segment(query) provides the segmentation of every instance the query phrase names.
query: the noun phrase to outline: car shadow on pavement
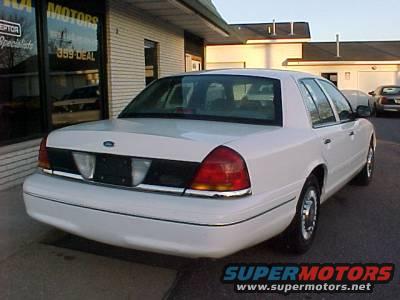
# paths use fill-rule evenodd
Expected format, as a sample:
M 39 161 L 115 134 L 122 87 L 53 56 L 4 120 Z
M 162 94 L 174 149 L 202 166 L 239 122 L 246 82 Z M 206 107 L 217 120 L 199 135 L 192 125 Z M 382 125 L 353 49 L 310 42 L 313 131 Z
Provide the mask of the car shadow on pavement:
M 70 234 L 67 234 L 58 240 L 44 241 L 44 243 L 54 246 L 93 254 L 95 255 L 104 256 L 121 260 L 157 267 L 179 270 L 187 264 L 191 264 L 197 260 L 191 259 L 148 252 L 113 246 L 90 240 Z

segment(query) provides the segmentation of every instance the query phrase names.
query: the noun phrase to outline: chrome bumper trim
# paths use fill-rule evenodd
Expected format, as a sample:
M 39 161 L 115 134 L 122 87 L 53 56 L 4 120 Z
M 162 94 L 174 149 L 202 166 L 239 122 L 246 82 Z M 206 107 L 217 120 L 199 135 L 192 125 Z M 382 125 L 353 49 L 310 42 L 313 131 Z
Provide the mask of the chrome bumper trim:
M 127 190 L 147 192 L 154 192 L 181 195 L 184 193 L 184 188 L 177 188 L 161 186 L 141 184 L 137 186 L 128 187 L 110 184 L 103 183 L 85 179 L 80 175 L 69 173 L 58 171 L 54 171 L 46 169 L 41 169 L 45 174 L 58 176 L 81 181 L 85 183 L 100 186 L 115 188 Z
M 75 179 L 84 180 L 84 179 L 81 175 L 69 173 L 58 171 L 53 171 L 52 174 L 54 175 L 66 177 Z
M 197 190 L 187 189 L 184 194 L 186 196 L 204 197 L 211 198 L 234 198 L 248 196 L 252 194 L 252 192 L 250 188 L 238 191 L 225 192 L 211 191 L 205 191 Z
M 127 187 L 102 183 L 84 179 L 81 175 L 58 171 L 54 171 L 46 169 L 39 169 L 45 174 L 68 178 L 81 181 L 85 183 L 102 186 L 136 191 L 143 192 L 153 192 L 169 194 L 183 196 L 198 197 L 218 199 L 230 198 L 238 198 L 248 196 L 252 194 L 252 192 L 250 188 L 238 191 L 227 192 L 209 191 L 204 191 L 188 189 L 162 186 L 143 184 L 137 185 L 139 186 Z

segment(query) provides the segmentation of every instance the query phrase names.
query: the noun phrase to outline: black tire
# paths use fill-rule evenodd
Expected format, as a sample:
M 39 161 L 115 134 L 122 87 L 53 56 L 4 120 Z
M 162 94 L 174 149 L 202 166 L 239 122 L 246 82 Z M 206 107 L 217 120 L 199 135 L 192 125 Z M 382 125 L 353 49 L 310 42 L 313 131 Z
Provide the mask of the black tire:
M 297 205 L 296 214 L 291 224 L 282 235 L 283 241 L 287 249 L 294 254 L 302 254 L 309 250 L 314 240 L 318 225 L 320 206 L 320 189 L 319 182 L 315 175 L 311 174 L 306 181 L 303 188 Z M 304 220 L 303 208 L 307 206 L 306 202 L 311 192 L 316 195 L 313 203 L 314 208 L 313 208 L 309 209 L 311 214 L 309 219 L 305 216 L 306 220 Z M 311 232 L 307 231 L 304 226 L 310 225 L 311 221 L 313 228 Z
M 373 178 L 375 161 L 375 153 L 374 148 L 372 142 L 369 147 L 367 157 L 367 161 L 364 167 L 363 168 L 354 179 L 354 181 L 357 185 L 364 186 L 368 186 Z
M 384 116 L 382 111 L 381 113 L 379 110 L 375 110 L 375 117 L 378 118 L 383 117 Z

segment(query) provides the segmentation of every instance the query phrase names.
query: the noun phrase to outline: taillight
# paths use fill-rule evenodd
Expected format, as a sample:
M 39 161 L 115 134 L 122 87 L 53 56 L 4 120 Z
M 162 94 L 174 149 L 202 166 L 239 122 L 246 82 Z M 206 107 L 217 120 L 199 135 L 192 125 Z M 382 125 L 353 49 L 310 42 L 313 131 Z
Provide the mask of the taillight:
M 47 148 L 46 143 L 47 145 L 47 137 L 44 137 L 41 142 L 39 151 L 38 164 L 39 168 L 46 169 L 50 169 L 50 164 L 48 156 Z
M 227 147 L 221 146 L 212 151 L 205 159 L 200 166 L 191 184 L 190 189 L 202 191 L 217 191 L 221 192 L 232 191 L 238 191 L 250 188 L 250 181 L 248 172 L 245 161 L 243 159 L 237 152 Z
M 381 97 L 381 104 L 388 104 L 389 102 L 387 97 Z

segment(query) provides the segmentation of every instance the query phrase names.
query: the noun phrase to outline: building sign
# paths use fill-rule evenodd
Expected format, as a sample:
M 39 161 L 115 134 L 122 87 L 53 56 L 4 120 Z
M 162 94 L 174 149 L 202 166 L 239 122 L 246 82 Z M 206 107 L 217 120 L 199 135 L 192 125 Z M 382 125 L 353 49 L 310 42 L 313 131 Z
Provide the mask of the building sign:
M 32 50 L 34 46 L 33 45 L 33 41 L 30 39 L 23 39 L 25 38 L 19 39 L 22 35 L 22 27 L 20 23 L 8 21 L 8 20 L 0 20 L 0 49 L 9 48 L 28 50 Z
M 28 40 L 22 39 L 12 40 L 8 39 L 0 34 L 0 49 L 9 48 L 21 49 L 26 50 L 32 50 L 34 46 L 32 40 Z
M 57 58 L 60 59 L 78 60 L 87 61 L 95 61 L 94 51 L 88 51 L 71 49 L 67 48 L 57 48 Z
M 18 23 L 16 23 L 4 20 L 0 20 L 0 34 L 3 35 L 13 36 L 17 37 L 21 37 L 21 25 Z
M 59 5 L 52 2 L 48 2 L 48 7 L 47 14 L 48 18 L 56 20 L 60 20 L 64 22 L 67 22 L 71 24 L 76 24 L 80 26 L 87 27 L 94 29 L 97 29 L 97 25 L 99 20 L 97 16 L 96 16 L 73 9 L 66 6 Z
M 97 26 L 99 19 L 98 17 L 69 7 L 54 3 L 49 1 L 48 3 L 47 16 L 52 19 L 59 20 L 86 27 L 97 29 Z M 5 7 L 12 8 L 16 10 L 32 13 L 32 0 L 3 0 L 3 6 Z M 0 25 L 0 32 L 1 30 L 1 23 Z M 21 36 L 20 34 L 17 36 Z M 20 26 L 19 31 L 20 33 Z

